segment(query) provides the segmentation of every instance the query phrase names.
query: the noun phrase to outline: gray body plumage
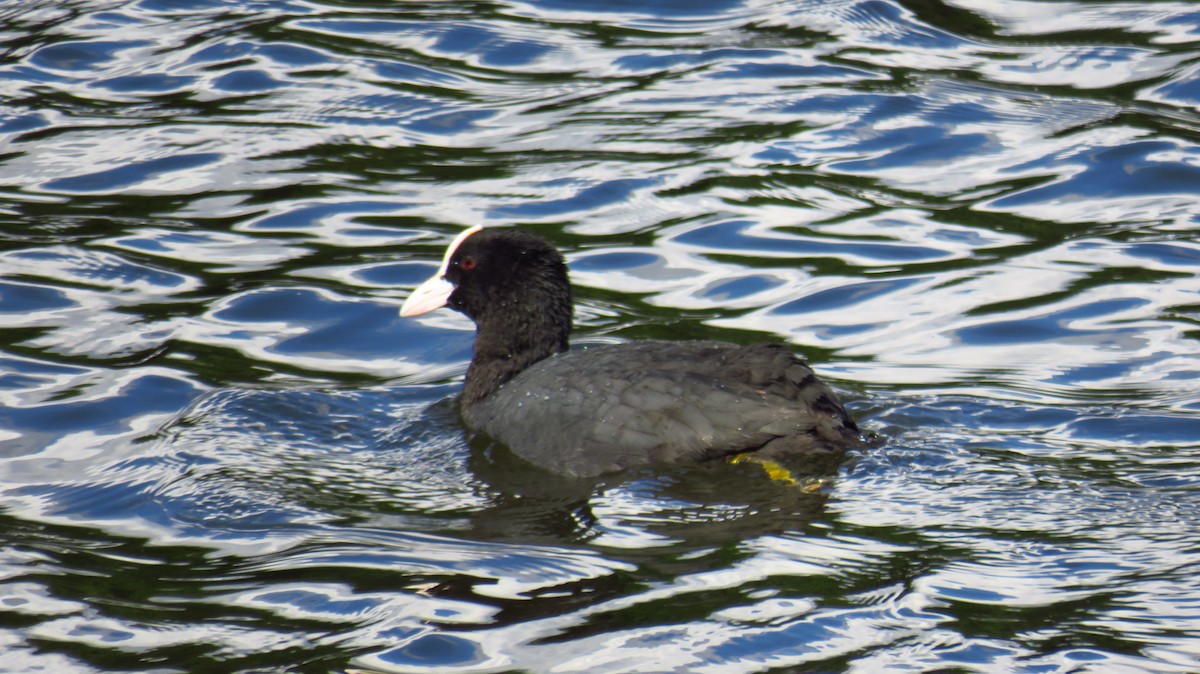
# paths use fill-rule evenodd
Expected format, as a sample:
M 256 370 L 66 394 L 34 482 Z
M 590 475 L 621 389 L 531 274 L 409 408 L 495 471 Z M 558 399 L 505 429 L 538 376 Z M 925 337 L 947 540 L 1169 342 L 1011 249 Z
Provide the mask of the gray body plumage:
M 550 471 L 568 476 L 587 477 L 652 463 L 696 462 L 752 451 L 765 458 L 841 449 L 858 439 L 857 429 L 830 388 L 818 380 L 809 366 L 777 343 L 745 346 L 709 341 L 672 342 L 645 341 L 560 352 L 533 364 L 485 398 L 462 408 L 466 424 L 507 445 L 515 454 Z

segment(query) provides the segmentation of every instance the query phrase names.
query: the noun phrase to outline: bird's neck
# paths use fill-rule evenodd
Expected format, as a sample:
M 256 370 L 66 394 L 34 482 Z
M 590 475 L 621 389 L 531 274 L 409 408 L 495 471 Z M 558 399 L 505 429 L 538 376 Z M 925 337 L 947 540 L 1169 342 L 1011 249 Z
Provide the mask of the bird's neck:
M 552 355 L 569 349 L 568 339 L 571 328 L 571 306 L 569 296 L 565 305 L 542 312 L 508 310 L 501 305 L 496 311 L 506 313 L 502 319 L 484 316 L 477 320 L 477 331 L 473 358 L 466 374 L 462 397 L 462 405 L 467 406 L 484 399 L 530 366 Z

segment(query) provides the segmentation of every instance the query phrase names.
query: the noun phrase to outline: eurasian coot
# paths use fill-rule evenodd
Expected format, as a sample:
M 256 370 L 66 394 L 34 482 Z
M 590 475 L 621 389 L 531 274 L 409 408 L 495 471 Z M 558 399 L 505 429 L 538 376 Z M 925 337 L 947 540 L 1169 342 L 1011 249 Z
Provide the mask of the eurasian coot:
M 507 445 L 515 454 L 550 471 L 567 476 L 593 476 L 644 464 L 701 461 L 746 453 L 769 460 L 800 454 L 838 452 L 861 441 L 858 429 L 832 390 L 819 380 L 807 364 L 780 344 L 738 345 L 714 341 L 645 341 L 570 350 L 567 343 L 572 326 L 573 300 L 565 261 L 557 250 L 540 237 L 519 229 L 474 227 L 460 234 L 448 247 L 439 270 L 406 300 L 400 314 L 413 317 L 446 305 L 465 314 L 476 323 L 476 339 L 461 398 L 461 411 L 467 425 Z

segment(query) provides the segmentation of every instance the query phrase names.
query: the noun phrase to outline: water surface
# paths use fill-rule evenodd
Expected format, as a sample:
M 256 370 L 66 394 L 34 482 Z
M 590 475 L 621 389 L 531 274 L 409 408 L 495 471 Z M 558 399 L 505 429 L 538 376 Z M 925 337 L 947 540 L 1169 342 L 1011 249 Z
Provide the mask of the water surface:
M 781 671 L 1200 672 L 1200 243 L 1200 79 L 1200 9 L 1188 2 L 913 0 L 418 3 L 184 0 L 79 1 L 0 4 L 0 670 L 14 672 L 754 672 Z M 475 224 L 529 227 L 565 250 L 576 282 L 578 343 L 654 338 L 787 341 L 843 392 L 861 426 L 888 438 L 800 488 L 772 481 L 753 466 L 711 465 L 639 472 L 585 484 L 553 480 L 463 430 L 454 403 L 473 340 L 470 322 L 449 312 L 401 321 L 396 310 L 459 230 Z

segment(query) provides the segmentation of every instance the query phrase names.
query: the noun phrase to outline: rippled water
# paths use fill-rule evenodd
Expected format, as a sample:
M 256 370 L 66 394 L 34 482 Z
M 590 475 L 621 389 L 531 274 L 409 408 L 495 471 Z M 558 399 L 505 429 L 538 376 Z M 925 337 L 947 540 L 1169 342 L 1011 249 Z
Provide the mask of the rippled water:
M 705 672 L 816 671 L 1200 672 L 1200 201 L 1200 8 L 1189 2 L 982 0 L 405 2 L 261 0 L 20 1 L 0 4 L 0 670 L 12 672 L 500 672 Z M 434 268 L 449 237 L 475 223 L 531 227 L 567 251 L 578 291 L 578 341 L 693 337 L 788 341 L 844 392 L 862 425 L 889 438 L 804 491 L 769 479 L 751 466 L 712 465 L 615 476 L 598 483 L 557 483 L 464 433 L 453 402 L 473 339 L 470 323 L 450 312 L 401 321 L 398 304 Z

